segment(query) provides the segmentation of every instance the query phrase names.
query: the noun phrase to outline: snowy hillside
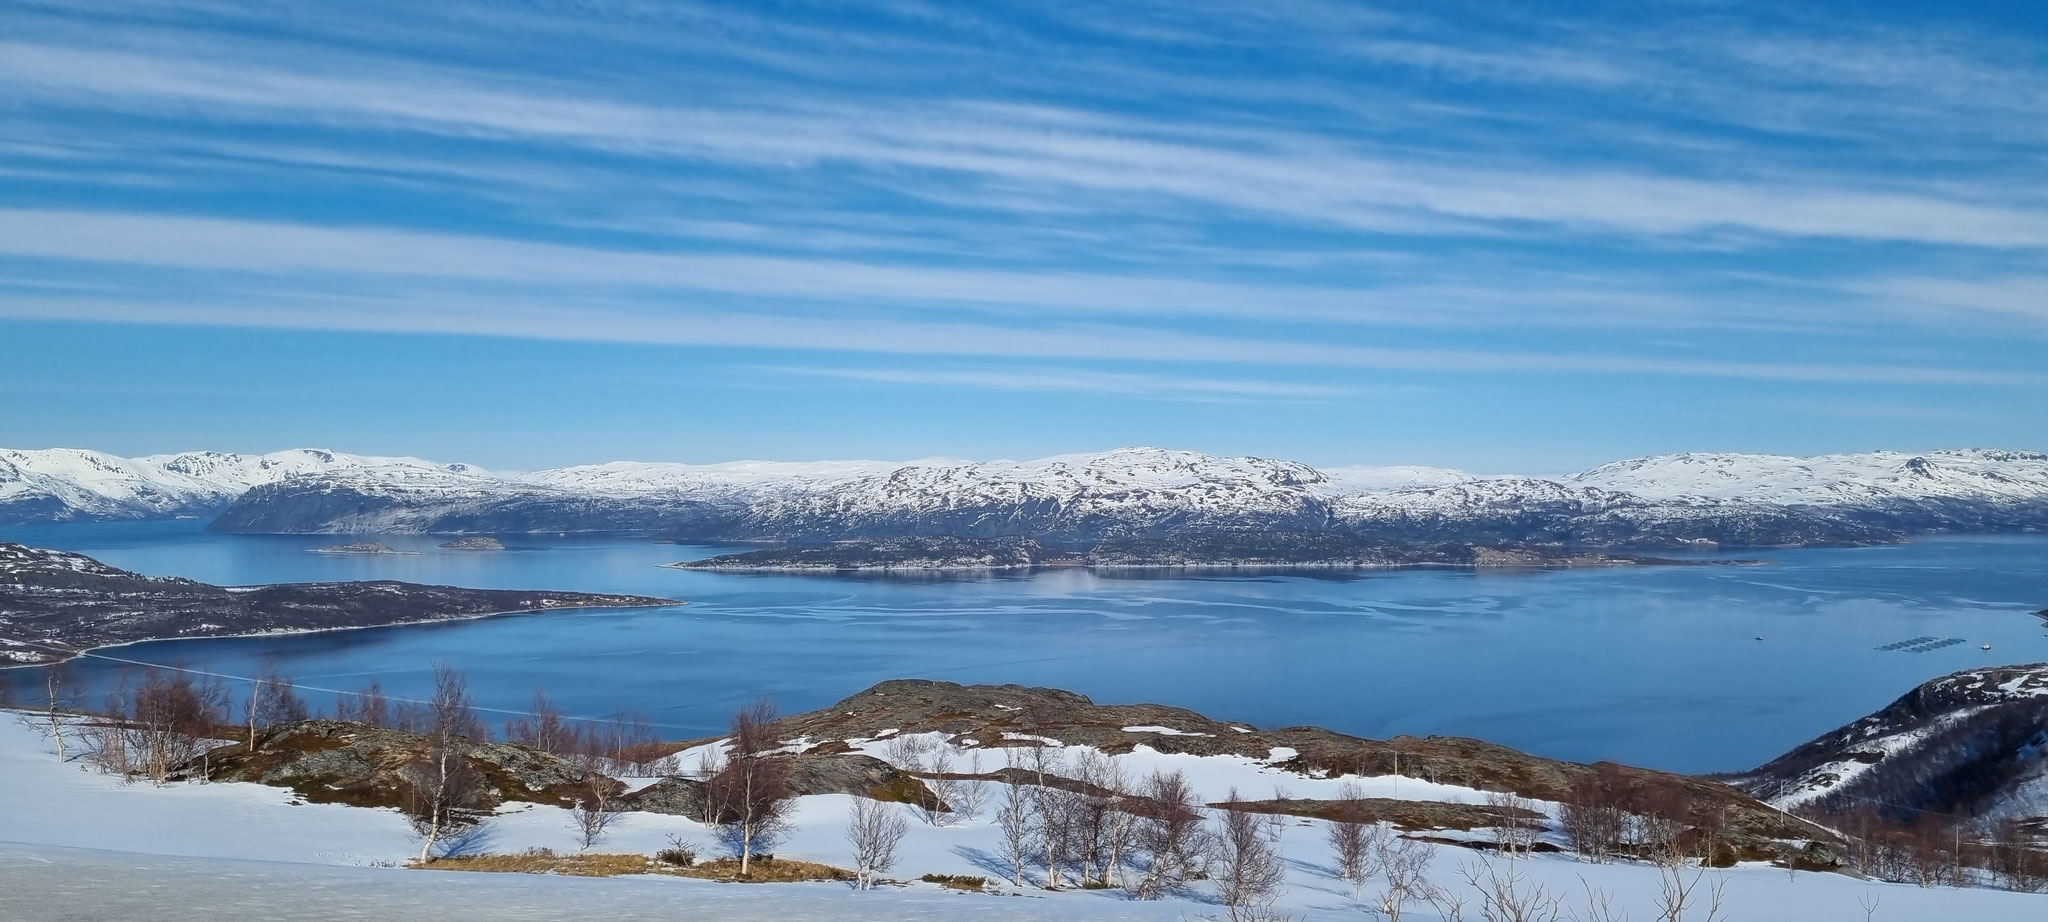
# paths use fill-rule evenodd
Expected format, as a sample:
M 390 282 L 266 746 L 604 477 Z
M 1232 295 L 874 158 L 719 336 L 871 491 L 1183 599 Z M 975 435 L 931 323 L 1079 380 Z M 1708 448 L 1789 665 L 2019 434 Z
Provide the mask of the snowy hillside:
M 1020 536 L 1070 544 L 1209 528 L 1347 532 L 1385 539 L 1653 548 L 1873 543 L 1925 532 L 2048 528 L 2048 454 L 1982 450 L 1791 457 L 1725 454 L 1679 454 L 1620 461 L 1557 479 L 1474 475 L 1441 468 L 1315 468 L 1289 461 L 1144 447 L 1023 461 L 886 461 L 677 463 L 615 462 L 500 476 L 464 465 L 298 451 L 259 456 L 205 453 L 125 459 L 83 451 L 0 452 L 0 522 L 222 514 L 214 527 L 230 532 L 415 533 L 619 532 L 705 540 L 827 540 L 925 535 Z
M 1732 782 L 1783 809 L 1810 805 L 1846 813 L 1871 803 L 1911 812 L 1926 810 L 1972 816 L 1985 820 L 2014 819 L 2040 825 L 2048 822 L 2048 711 L 2048 663 L 1967 670 L 1925 682 L 1882 709 L 1822 735 Z
M 1705 498 L 1773 505 L 1858 505 L 1892 501 L 1966 500 L 1988 502 L 2048 500 L 2048 453 L 1996 450 L 1945 450 L 1916 454 L 1888 451 L 1808 457 L 1713 453 L 1680 453 L 1613 462 L 1564 478 L 1568 483 L 1655 499 Z
M 365 476 L 392 477 L 423 471 L 463 473 L 476 471 L 465 464 L 441 465 L 415 458 L 360 456 L 306 448 L 256 455 L 204 451 L 126 458 L 81 449 L 0 450 L 0 523 L 94 519 L 148 519 L 212 515 L 252 487 L 294 477 L 348 472 Z
M 0 845 L 0 917 L 218 919 L 227 910 L 245 918 L 348 919 L 506 918 L 808 922 L 812 920 L 1112 920 L 1156 922 L 1223 917 L 1213 882 L 1201 881 L 1156 900 L 1133 900 L 1123 888 L 1042 890 L 1043 868 L 1027 868 L 1021 888 L 1008 879 L 995 795 L 976 817 L 937 827 L 898 807 L 909 825 L 887 885 L 866 893 L 833 883 L 734 884 L 648 875 L 611 878 L 420 871 L 399 867 L 419 849 L 403 817 L 393 810 L 308 802 L 287 789 L 248 783 L 126 783 L 58 759 L 47 739 L 0 713 L 0 814 L 10 818 L 8 843 Z M 1866 922 L 1865 905 L 1880 905 L 1878 919 L 1905 922 L 2038 918 L 2047 896 L 1976 888 L 1920 887 L 1745 863 L 1726 870 L 1690 871 L 1723 890 L 1722 917 L 1760 922 Z M 1423 877 L 1463 901 L 1461 917 L 1419 897 L 1407 900 L 1401 917 L 1422 922 L 1474 917 L 1483 897 L 1461 877 L 1466 868 L 1512 868 L 1523 891 L 1548 893 L 1579 909 L 1593 890 L 1633 918 L 1652 918 L 1665 876 L 1645 862 L 1588 863 L 1568 854 L 1532 853 L 1511 864 L 1476 850 L 1440 845 L 1424 851 Z M 1304 922 L 1373 918 L 1368 909 L 1389 887 L 1381 873 L 1366 881 L 1360 899 L 1338 875 L 1326 821 L 1293 818 L 1270 833 L 1284 864 L 1274 909 Z M 1141 745 L 1110 760 L 1131 776 L 1159 769 L 1183 771 L 1203 801 L 1221 797 L 1231 786 L 1257 796 L 1286 785 L 1299 796 L 1331 796 L 1337 781 L 1291 774 L 1251 758 L 1170 756 Z M 800 798 L 776 855 L 845 866 L 851 862 L 846 830 L 851 796 L 828 793 Z M 502 855 L 542 847 L 567 856 L 581 852 L 568 810 L 520 802 L 491 815 L 483 847 Z M 693 818 L 632 811 L 623 815 L 589 851 L 649 854 L 678 840 L 706 857 L 720 853 L 715 834 Z M 1474 789 L 1385 776 L 1357 779 L 1370 793 L 1413 802 L 1472 802 L 1485 796 Z M 988 879 L 992 893 L 957 892 L 919 879 L 928 873 Z M 871 739 L 851 743 L 884 760 L 891 748 Z M 1094 750 L 1054 743 L 1069 763 Z M 1486 837 L 1481 831 L 1436 830 L 1441 839 Z

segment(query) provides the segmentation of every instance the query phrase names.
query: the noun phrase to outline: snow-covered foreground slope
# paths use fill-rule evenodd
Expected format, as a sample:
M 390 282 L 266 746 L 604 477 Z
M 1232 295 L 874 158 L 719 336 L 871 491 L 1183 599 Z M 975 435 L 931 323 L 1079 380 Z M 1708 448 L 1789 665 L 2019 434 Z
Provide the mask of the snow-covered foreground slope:
M 7 718 L 0 730 L 0 918 L 87 918 L 218 919 L 225 911 L 242 918 L 353 919 L 707 919 L 796 921 L 829 919 L 1170 920 L 1221 916 L 1205 883 L 1178 897 L 1148 902 L 1131 901 L 1122 892 L 1004 888 L 1014 896 L 948 893 L 921 882 L 862 894 L 836 884 L 721 884 L 660 878 L 589 879 L 401 870 L 394 867 L 417 850 L 402 818 L 390 810 L 299 804 L 289 791 L 250 784 L 127 785 L 58 761 L 42 739 Z M 1750 922 L 1864 922 L 1859 899 L 1874 895 L 1889 922 L 2030 919 L 2048 910 L 2048 896 L 1861 882 L 1845 876 L 1744 866 L 1707 874 L 1725 882 L 1725 918 Z M 1277 908 L 1303 920 L 1357 919 L 1365 915 L 1333 873 L 1321 822 L 1293 819 L 1281 835 L 1287 883 Z M 913 823 L 892 877 L 911 881 L 929 872 L 1005 878 L 995 825 L 986 817 L 944 828 Z M 1658 886 L 1656 869 L 1636 864 L 1592 865 L 1541 853 L 1519 862 L 1530 880 L 1580 901 L 1588 884 L 1606 893 L 1633 918 L 1650 918 Z M 1232 785 L 1262 793 L 1277 783 L 1305 795 L 1326 782 L 1294 776 L 1247 758 L 1164 757 L 1142 748 L 1121 758 L 1132 771 L 1156 766 L 1184 769 L 1207 798 Z M 845 821 L 850 797 L 826 794 L 801 800 L 794 830 L 777 855 L 846 865 Z M 568 815 L 558 808 L 521 805 L 501 811 L 489 824 L 488 851 L 503 853 L 534 847 L 575 850 Z M 676 816 L 627 814 L 596 849 L 645 853 L 665 845 L 671 833 L 711 853 L 711 838 L 699 824 Z M 1406 779 L 1365 779 L 1375 794 L 1423 799 L 1475 797 L 1479 793 Z M 1476 852 L 1445 846 L 1433 858 L 1430 875 L 1439 884 L 1457 886 L 1459 865 L 1482 860 Z M 1428 905 L 1410 905 L 1406 919 L 1438 920 Z M 861 748 L 881 755 L 887 748 L 867 742 Z
M 616 462 L 498 477 L 468 466 L 299 451 L 261 457 L 203 454 L 127 460 L 74 451 L 0 452 L 0 521 L 172 516 L 227 506 L 214 527 L 235 532 L 404 533 L 636 532 L 705 540 L 828 540 L 922 535 L 1019 536 L 1069 543 L 1207 528 L 1253 527 L 1271 531 L 1342 531 L 1393 539 L 1498 543 L 1537 542 L 1615 546 L 1786 545 L 1887 541 L 1915 531 L 2048 527 L 2048 454 L 2000 451 L 1882 452 L 1802 458 L 1755 455 L 1674 455 L 1617 462 L 1563 478 L 1481 477 L 1439 468 L 1314 468 L 1290 461 L 1144 448 L 1020 461 L 744 462 L 705 465 Z

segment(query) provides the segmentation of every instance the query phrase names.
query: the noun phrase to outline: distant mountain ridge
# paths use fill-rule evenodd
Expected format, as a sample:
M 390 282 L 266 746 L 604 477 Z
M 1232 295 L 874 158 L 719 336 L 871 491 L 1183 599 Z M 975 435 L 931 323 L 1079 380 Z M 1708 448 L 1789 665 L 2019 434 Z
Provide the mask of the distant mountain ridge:
M 1560 478 L 1480 476 L 1438 468 L 1315 468 L 1292 461 L 1146 448 L 1020 461 L 639 463 L 622 461 L 502 476 L 468 465 L 303 450 L 256 456 L 204 452 L 130 459 L 72 450 L 0 451 L 0 522 L 214 516 L 214 530 L 251 533 L 634 533 L 684 540 L 802 542 L 911 536 L 1027 537 L 1059 545 L 1220 529 L 1331 531 L 1383 539 L 1646 548 L 1878 543 L 1920 532 L 2048 529 L 2048 454 L 1998 450 L 1879 452 L 1808 457 L 1692 452 L 1619 461 Z

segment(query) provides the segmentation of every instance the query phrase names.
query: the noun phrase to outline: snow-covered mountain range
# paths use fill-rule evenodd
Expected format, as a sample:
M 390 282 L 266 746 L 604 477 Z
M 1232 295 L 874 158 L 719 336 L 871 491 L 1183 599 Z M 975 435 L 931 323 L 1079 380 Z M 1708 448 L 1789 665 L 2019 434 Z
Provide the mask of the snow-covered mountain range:
M 361 456 L 303 448 L 260 455 L 205 451 L 126 458 L 88 450 L 63 448 L 39 450 L 0 449 L 0 522 L 147 519 L 203 516 L 216 513 L 252 487 L 293 477 L 349 474 L 386 478 L 414 470 L 456 474 L 474 470 L 464 465 L 440 465 L 414 458 Z
M 1145 448 L 1024 461 L 740 462 L 707 465 L 617 462 L 503 476 L 469 465 L 302 450 L 258 456 L 206 452 L 127 459 L 78 450 L 0 451 L 0 522 L 212 516 L 217 531 L 280 533 L 497 533 L 620 532 L 699 540 L 814 540 L 914 535 L 1019 536 L 1069 543 L 1197 529 L 1243 527 L 1293 531 L 1339 531 L 1396 539 L 1630 547 L 1753 546 L 1876 542 L 1922 531 L 2048 528 L 2048 454 L 2011 451 L 1878 452 L 1801 458 L 1742 454 L 1677 454 L 1620 461 L 1559 478 L 1475 475 L 1438 468 L 1316 468 L 1290 461 Z

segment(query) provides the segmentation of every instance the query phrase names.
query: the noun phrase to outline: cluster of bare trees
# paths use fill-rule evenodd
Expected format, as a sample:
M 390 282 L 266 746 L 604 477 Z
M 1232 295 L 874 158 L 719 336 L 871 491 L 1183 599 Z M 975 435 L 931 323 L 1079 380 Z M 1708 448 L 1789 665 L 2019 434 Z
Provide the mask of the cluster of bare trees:
M 219 735 L 230 705 L 227 687 L 217 678 L 196 679 L 187 672 L 151 669 L 137 676 L 124 675 L 116 689 L 108 693 L 100 715 L 79 725 L 85 758 L 104 772 L 161 784 L 171 780 L 175 772 L 205 752 Z
M 1678 781 L 1665 779 L 1640 780 L 1612 763 L 1598 763 L 1593 770 L 1574 779 L 1560 805 L 1560 827 L 1574 853 L 1597 863 L 1627 857 L 1648 859 L 1662 865 L 1673 865 L 1694 853 L 1703 862 L 1712 862 L 1720 845 L 1722 822 L 1720 811 L 1697 804 Z
M 674 775 L 680 772 L 675 757 L 661 752 L 657 734 L 643 715 L 620 712 L 599 720 L 580 720 L 568 717 L 541 691 L 536 689 L 529 712 L 504 724 L 505 741 L 552 753 L 573 763 L 582 772 L 570 820 L 585 850 L 602 838 L 621 816 L 620 799 L 626 790 L 614 777 Z
M 1204 824 L 1200 801 L 1182 774 L 1155 772 L 1142 779 L 1134 779 L 1115 761 L 1094 750 L 1083 750 L 1071 761 L 1059 747 L 1006 748 L 1006 780 L 992 806 L 1003 854 L 1015 885 L 1025 885 L 1027 871 L 1042 871 L 1044 887 L 1055 890 L 1072 885 L 1094 889 L 1123 887 L 1142 900 L 1156 898 L 1191 880 L 1206 877 L 1214 856 L 1213 837 Z
M 2013 821 L 1967 821 L 1961 817 L 1933 812 L 1889 810 L 1866 804 L 1854 810 L 1811 814 L 1845 833 L 1849 841 L 1848 861 L 1877 879 L 1928 886 L 1962 886 L 1985 878 L 1999 887 L 2025 892 L 2048 891 L 2048 850 L 2040 835 Z M 1903 812 L 1909 819 L 1896 818 Z
M 991 794 L 990 783 L 984 772 L 981 752 L 976 748 L 959 755 L 948 742 L 914 734 L 891 738 L 887 748 L 888 761 L 900 769 L 921 779 L 932 796 L 915 804 L 921 819 L 931 825 L 940 826 L 976 821 L 986 807 Z

